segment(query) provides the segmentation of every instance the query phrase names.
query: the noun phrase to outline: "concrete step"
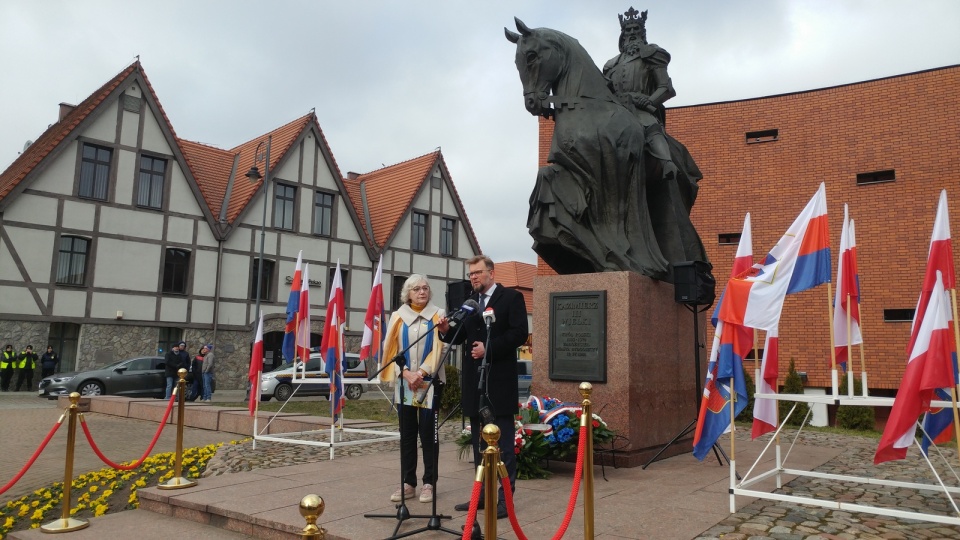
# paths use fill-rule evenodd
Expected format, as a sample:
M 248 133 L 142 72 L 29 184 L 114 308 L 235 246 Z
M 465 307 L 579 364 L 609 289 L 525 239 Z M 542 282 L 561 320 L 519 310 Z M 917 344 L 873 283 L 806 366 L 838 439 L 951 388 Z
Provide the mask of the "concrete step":
M 244 534 L 219 526 L 215 523 L 206 524 L 144 510 L 130 510 L 110 514 L 89 520 L 90 525 L 84 529 L 68 533 L 70 540 L 100 540 L 106 538 L 134 538 L 138 540 L 168 540 L 172 538 L 192 538 L 208 540 L 232 540 L 254 538 L 277 538 L 264 536 L 257 537 Z M 6 537 L 11 540 L 31 540 L 47 539 L 51 537 L 39 529 L 10 532 Z

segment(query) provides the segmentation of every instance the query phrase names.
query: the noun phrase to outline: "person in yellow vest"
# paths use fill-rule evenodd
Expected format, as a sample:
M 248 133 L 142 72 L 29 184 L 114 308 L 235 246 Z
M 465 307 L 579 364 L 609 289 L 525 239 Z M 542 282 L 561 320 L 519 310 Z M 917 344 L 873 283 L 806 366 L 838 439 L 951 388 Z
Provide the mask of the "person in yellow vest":
M 38 356 L 33 350 L 32 345 L 28 345 L 20 355 L 18 365 L 18 376 L 17 380 L 16 391 L 20 391 L 21 387 L 25 382 L 25 390 L 29 391 L 33 389 L 32 384 L 34 371 L 36 370 L 38 360 Z
M 14 371 L 14 366 L 17 356 L 11 344 L 6 344 L 2 353 L 0 353 L 0 391 L 7 392 L 9 391 L 10 384 Z

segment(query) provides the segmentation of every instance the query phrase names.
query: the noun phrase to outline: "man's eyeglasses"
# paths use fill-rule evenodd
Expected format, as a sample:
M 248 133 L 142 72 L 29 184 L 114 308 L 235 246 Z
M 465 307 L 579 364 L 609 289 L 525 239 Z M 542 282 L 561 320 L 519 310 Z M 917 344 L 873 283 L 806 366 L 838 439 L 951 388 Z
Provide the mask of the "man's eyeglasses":
M 481 275 L 486 271 L 484 270 L 475 270 L 477 271 L 472 271 L 467 274 L 468 278 L 476 277 Z
M 411 288 L 412 291 L 417 293 L 422 292 L 427 292 L 430 290 L 429 286 L 417 286 L 419 287 L 415 287 Z

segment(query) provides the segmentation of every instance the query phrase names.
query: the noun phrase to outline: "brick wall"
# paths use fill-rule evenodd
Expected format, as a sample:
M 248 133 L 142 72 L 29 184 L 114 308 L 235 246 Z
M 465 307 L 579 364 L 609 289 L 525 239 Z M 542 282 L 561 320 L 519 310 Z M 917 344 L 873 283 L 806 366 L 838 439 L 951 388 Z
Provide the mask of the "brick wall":
M 917 301 L 940 190 L 946 188 L 952 214 L 960 217 L 960 65 L 943 68 L 819 90 L 739 101 L 673 108 L 667 112 L 667 131 L 686 145 L 704 174 L 692 216 L 722 287 L 722 278 L 728 276 L 737 245 L 719 245 L 718 234 L 741 232 L 745 212 L 751 213 L 755 257 L 764 255 L 785 231 L 821 183 L 826 182 L 834 274 L 845 202 L 855 223 L 862 298 L 862 327 L 870 388 L 897 389 L 905 366 L 910 322 L 883 322 L 884 309 L 913 309 Z M 780 328 L 781 384 L 790 358 L 796 361 L 797 370 L 808 372 L 808 386 L 830 386 L 830 360 L 828 312 L 831 301 L 825 285 L 787 298 Z M 857 174 L 894 169 L 896 181 L 857 186 Z M 540 166 L 545 164 L 552 134 L 552 122 L 540 119 Z M 746 144 L 745 133 L 778 129 L 777 141 Z M 539 260 L 538 275 L 554 273 Z M 854 372 L 860 372 L 859 353 L 854 350 Z

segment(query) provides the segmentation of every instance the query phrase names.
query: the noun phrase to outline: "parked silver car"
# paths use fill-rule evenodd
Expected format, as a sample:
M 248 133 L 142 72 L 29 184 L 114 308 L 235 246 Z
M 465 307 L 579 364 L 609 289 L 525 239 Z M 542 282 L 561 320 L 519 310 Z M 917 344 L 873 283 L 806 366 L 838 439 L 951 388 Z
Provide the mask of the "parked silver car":
M 325 396 L 329 398 L 329 384 L 318 383 L 300 383 L 294 384 L 292 379 L 294 368 L 291 364 L 286 364 L 272 371 L 261 374 L 260 395 L 261 401 L 268 401 L 274 397 L 279 401 L 286 401 L 293 395 L 296 387 L 296 396 Z M 345 356 L 347 368 L 344 375 L 344 391 L 347 399 L 359 399 L 364 391 L 363 385 L 359 383 L 351 383 L 349 379 L 359 379 L 366 382 L 366 370 L 359 360 L 359 355 L 348 352 Z M 329 380 L 324 369 L 325 363 L 320 353 L 312 353 L 305 367 L 305 379 L 322 379 L 325 383 Z

